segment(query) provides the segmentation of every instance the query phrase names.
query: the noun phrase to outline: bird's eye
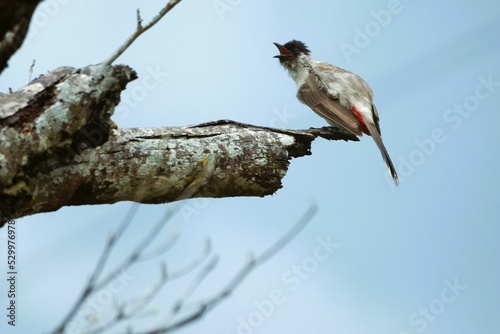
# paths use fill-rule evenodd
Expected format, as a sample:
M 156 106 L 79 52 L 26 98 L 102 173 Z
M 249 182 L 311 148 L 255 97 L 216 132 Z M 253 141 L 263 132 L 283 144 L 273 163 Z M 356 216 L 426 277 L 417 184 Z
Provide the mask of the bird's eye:
M 295 48 L 294 51 L 294 53 L 298 54 L 299 53 L 299 49 L 297 48 Z

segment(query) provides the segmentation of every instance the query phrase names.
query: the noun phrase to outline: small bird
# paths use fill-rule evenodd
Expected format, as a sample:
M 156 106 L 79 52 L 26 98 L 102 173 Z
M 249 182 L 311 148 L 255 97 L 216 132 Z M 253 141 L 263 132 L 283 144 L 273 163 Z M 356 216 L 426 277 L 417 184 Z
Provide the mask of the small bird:
M 364 133 L 371 136 L 377 145 L 396 185 L 399 183 L 398 175 L 387 151 L 382 141 L 378 113 L 373 101 L 373 92 L 367 83 L 359 76 L 351 72 L 328 63 L 314 60 L 310 57 L 310 51 L 304 43 L 295 39 L 284 44 L 274 43 L 279 50 L 280 54 L 273 57 L 279 59 L 282 66 L 286 69 L 297 85 L 297 99 L 308 106 L 331 125 L 361 137 Z

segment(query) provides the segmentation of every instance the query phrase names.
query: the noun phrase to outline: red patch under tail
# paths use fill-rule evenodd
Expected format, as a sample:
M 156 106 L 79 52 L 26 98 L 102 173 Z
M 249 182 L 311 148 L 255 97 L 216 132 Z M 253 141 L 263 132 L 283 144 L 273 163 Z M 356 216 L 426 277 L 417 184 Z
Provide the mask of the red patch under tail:
M 359 111 L 354 105 L 352 108 L 353 115 L 354 114 L 359 121 L 360 125 L 360 130 L 364 133 L 368 135 L 370 135 L 370 133 L 365 123 L 364 119 L 362 115 Z

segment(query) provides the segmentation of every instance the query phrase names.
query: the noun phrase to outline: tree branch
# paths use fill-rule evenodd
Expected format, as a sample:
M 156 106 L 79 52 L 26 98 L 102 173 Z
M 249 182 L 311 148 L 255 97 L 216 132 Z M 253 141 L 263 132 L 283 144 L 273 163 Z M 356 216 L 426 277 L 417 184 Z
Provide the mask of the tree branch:
M 164 215 L 150 230 L 147 234 L 135 247 L 125 259 L 108 274 L 102 278 L 101 277 L 103 270 L 107 263 L 110 255 L 122 236 L 129 226 L 136 214 L 138 209 L 138 205 L 133 205 L 125 218 L 113 234 L 109 238 L 104 250 L 100 257 L 92 274 L 79 297 L 62 320 L 60 325 L 52 333 L 64 333 L 68 325 L 76 316 L 90 296 L 103 289 L 116 277 L 123 273 L 139 262 L 144 260 L 142 256 L 153 242 L 176 214 L 177 210 L 167 210 Z M 202 254 L 184 267 L 170 274 L 167 273 L 165 263 L 162 267 L 161 276 L 159 282 L 153 286 L 153 291 L 145 297 L 141 298 L 139 304 L 129 310 L 122 309 L 113 316 L 108 322 L 93 330 L 93 333 L 101 332 L 107 328 L 117 324 L 117 322 L 131 318 L 147 305 L 158 292 L 167 282 L 185 275 L 200 265 L 208 256 L 211 250 L 211 243 L 207 241 Z M 156 252 L 155 256 L 149 258 L 151 259 L 163 255 L 163 252 Z M 171 248 L 164 248 L 165 253 Z
M 11 219 L 37 213 L 54 211 L 64 206 L 94 204 L 109 204 L 121 201 L 133 201 L 143 203 L 164 203 L 192 197 L 206 197 L 263 196 L 275 193 L 281 186 L 281 180 L 286 173 L 291 158 L 310 155 L 311 142 L 318 136 L 333 140 L 358 140 L 355 136 L 333 128 L 301 130 L 285 130 L 249 125 L 226 120 L 184 127 L 128 129 L 118 129 L 110 118 L 120 100 L 120 94 L 129 82 L 137 78 L 136 73 L 127 66 L 113 66 L 109 65 L 141 34 L 155 24 L 181 0 L 171 0 L 145 27 L 138 11 L 137 18 L 137 30 L 117 52 L 102 64 L 82 68 L 60 67 L 33 81 L 27 86 L 9 95 L 0 93 L 0 227 Z M 5 4 L 0 0 L 0 8 Z
M 298 234 L 312 219 L 316 214 L 319 208 L 313 203 L 289 231 L 284 235 L 274 244 L 259 256 L 253 257 L 237 272 L 223 289 L 211 297 L 198 303 L 198 307 L 192 312 L 177 320 L 169 324 L 150 330 L 142 332 L 144 334 L 157 334 L 168 333 L 176 330 L 200 319 L 208 312 L 220 304 L 224 300 L 230 296 L 234 291 L 252 272 L 265 263 L 285 247 L 289 242 L 295 238 Z M 172 314 L 176 315 L 179 311 L 179 305 L 182 307 L 187 301 L 188 296 L 181 296 L 181 299 L 176 302 L 172 310 Z M 209 264 L 201 274 L 198 280 L 199 285 L 208 274 L 214 268 Z
M 177 210 L 168 210 L 164 216 L 150 230 L 121 263 L 105 276 L 101 277 L 104 268 L 108 262 L 109 256 L 130 224 L 137 211 L 137 205 L 133 205 L 125 218 L 108 240 L 107 244 L 81 294 L 62 321 L 52 333 L 65 334 L 70 327 L 88 333 L 100 333 L 110 329 L 126 321 L 132 322 L 142 315 L 141 313 L 170 281 L 186 275 L 197 269 L 197 272 L 183 291 L 179 293 L 160 325 L 153 329 L 144 331 L 148 334 L 168 333 L 196 321 L 231 295 L 245 279 L 256 269 L 268 261 L 280 251 L 299 234 L 302 229 L 310 222 L 317 212 L 318 207 L 313 203 L 286 234 L 257 257 L 251 256 L 246 264 L 230 278 L 228 282 L 219 291 L 209 298 L 188 303 L 194 293 L 203 283 L 210 273 L 215 270 L 219 257 L 211 254 L 211 245 L 209 239 L 199 256 L 183 267 L 170 273 L 167 269 L 165 259 L 162 260 L 159 277 L 146 294 L 124 301 L 114 300 L 116 309 L 109 314 L 98 314 L 93 322 L 87 322 L 82 312 L 90 297 L 105 289 L 116 276 L 127 271 L 136 264 L 140 262 L 147 249 L 160 234 L 160 232 L 176 214 Z
M 143 33 L 149 29 L 161 20 L 165 14 L 166 14 L 178 4 L 182 0 L 170 0 L 166 5 L 147 25 L 143 26 L 142 24 L 142 20 L 139 9 L 137 9 L 137 27 L 135 32 L 126 40 L 124 44 L 111 55 L 108 59 L 103 62 L 103 64 L 110 65 L 125 51 L 126 51 L 131 44 Z
M 127 83 L 136 78 L 136 73 L 126 66 L 93 65 L 79 70 L 68 67 L 61 67 L 34 81 L 19 91 L 9 95 L 0 96 L 0 224 L 14 218 L 37 213 L 53 211 L 67 205 L 107 204 L 123 201 L 133 201 L 143 203 L 164 203 L 192 197 L 206 197 L 263 196 L 272 194 L 281 188 L 281 180 L 286 173 L 291 158 L 310 155 L 311 142 L 318 136 L 334 140 L 358 140 L 355 136 L 330 128 L 302 130 L 285 130 L 251 125 L 225 120 L 184 127 L 118 129 L 110 118 Z

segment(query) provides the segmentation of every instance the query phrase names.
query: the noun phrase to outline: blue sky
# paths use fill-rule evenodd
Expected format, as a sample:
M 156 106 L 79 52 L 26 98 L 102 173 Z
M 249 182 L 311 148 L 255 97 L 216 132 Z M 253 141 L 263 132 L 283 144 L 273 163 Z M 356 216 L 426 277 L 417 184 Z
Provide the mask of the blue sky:
M 180 231 L 180 241 L 167 258 L 174 269 L 198 254 L 206 237 L 211 236 L 215 252 L 222 256 L 218 267 L 192 299 L 215 294 L 252 253 L 259 254 L 286 232 L 313 201 L 320 210 L 303 232 L 282 252 L 252 274 L 226 302 L 198 322 L 178 333 L 302 333 L 306 332 L 410 334 L 419 333 L 492 333 L 500 329 L 499 292 L 500 179 L 498 172 L 500 81 L 499 55 L 500 5 L 495 1 L 336 1 L 313 2 L 222 0 L 182 1 L 165 19 L 139 39 L 117 62 L 131 65 L 140 75 L 123 94 L 113 120 L 121 127 L 146 127 L 195 124 L 220 118 L 283 128 L 305 128 L 325 125 L 324 121 L 295 99 L 295 85 L 273 56 L 278 52 L 272 43 L 298 39 L 307 43 L 315 59 L 327 61 L 357 73 L 371 85 L 379 113 L 384 141 L 400 175 L 401 185 L 395 189 L 373 140 L 366 136 L 358 143 L 314 141 L 311 156 L 292 160 L 281 190 L 271 197 L 188 201 L 166 232 Z M 65 208 L 56 212 L 17 219 L 19 271 L 18 325 L 14 330 L 1 320 L 1 333 L 33 333 L 51 330 L 79 292 L 107 238 L 131 204 Z M 135 9 L 139 7 L 146 22 L 164 3 L 49 0 L 36 12 L 30 37 L 12 59 L 0 79 L 0 92 L 25 86 L 30 64 L 36 58 L 34 77 L 60 66 L 82 67 L 105 60 L 135 28 Z M 112 260 L 115 264 L 163 213 L 166 206 L 144 204 Z M 116 300 L 142 294 L 157 279 L 159 264 L 154 262 L 126 273 L 124 288 L 112 295 Z M 146 324 L 156 323 L 185 282 L 174 282 L 149 308 L 160 316 L 145 319 Z M 318 249 L 330 242 L 338 246 L 319 260 Z M 96 301 L 100 313 L 112 306 L 103 299 Z M 2 304 L 6 289 L 4 279 L 0 284 Z M 156 84 L 144 90 L 145 81 Z M 5 246 L 0 251 L 5 260 Z

